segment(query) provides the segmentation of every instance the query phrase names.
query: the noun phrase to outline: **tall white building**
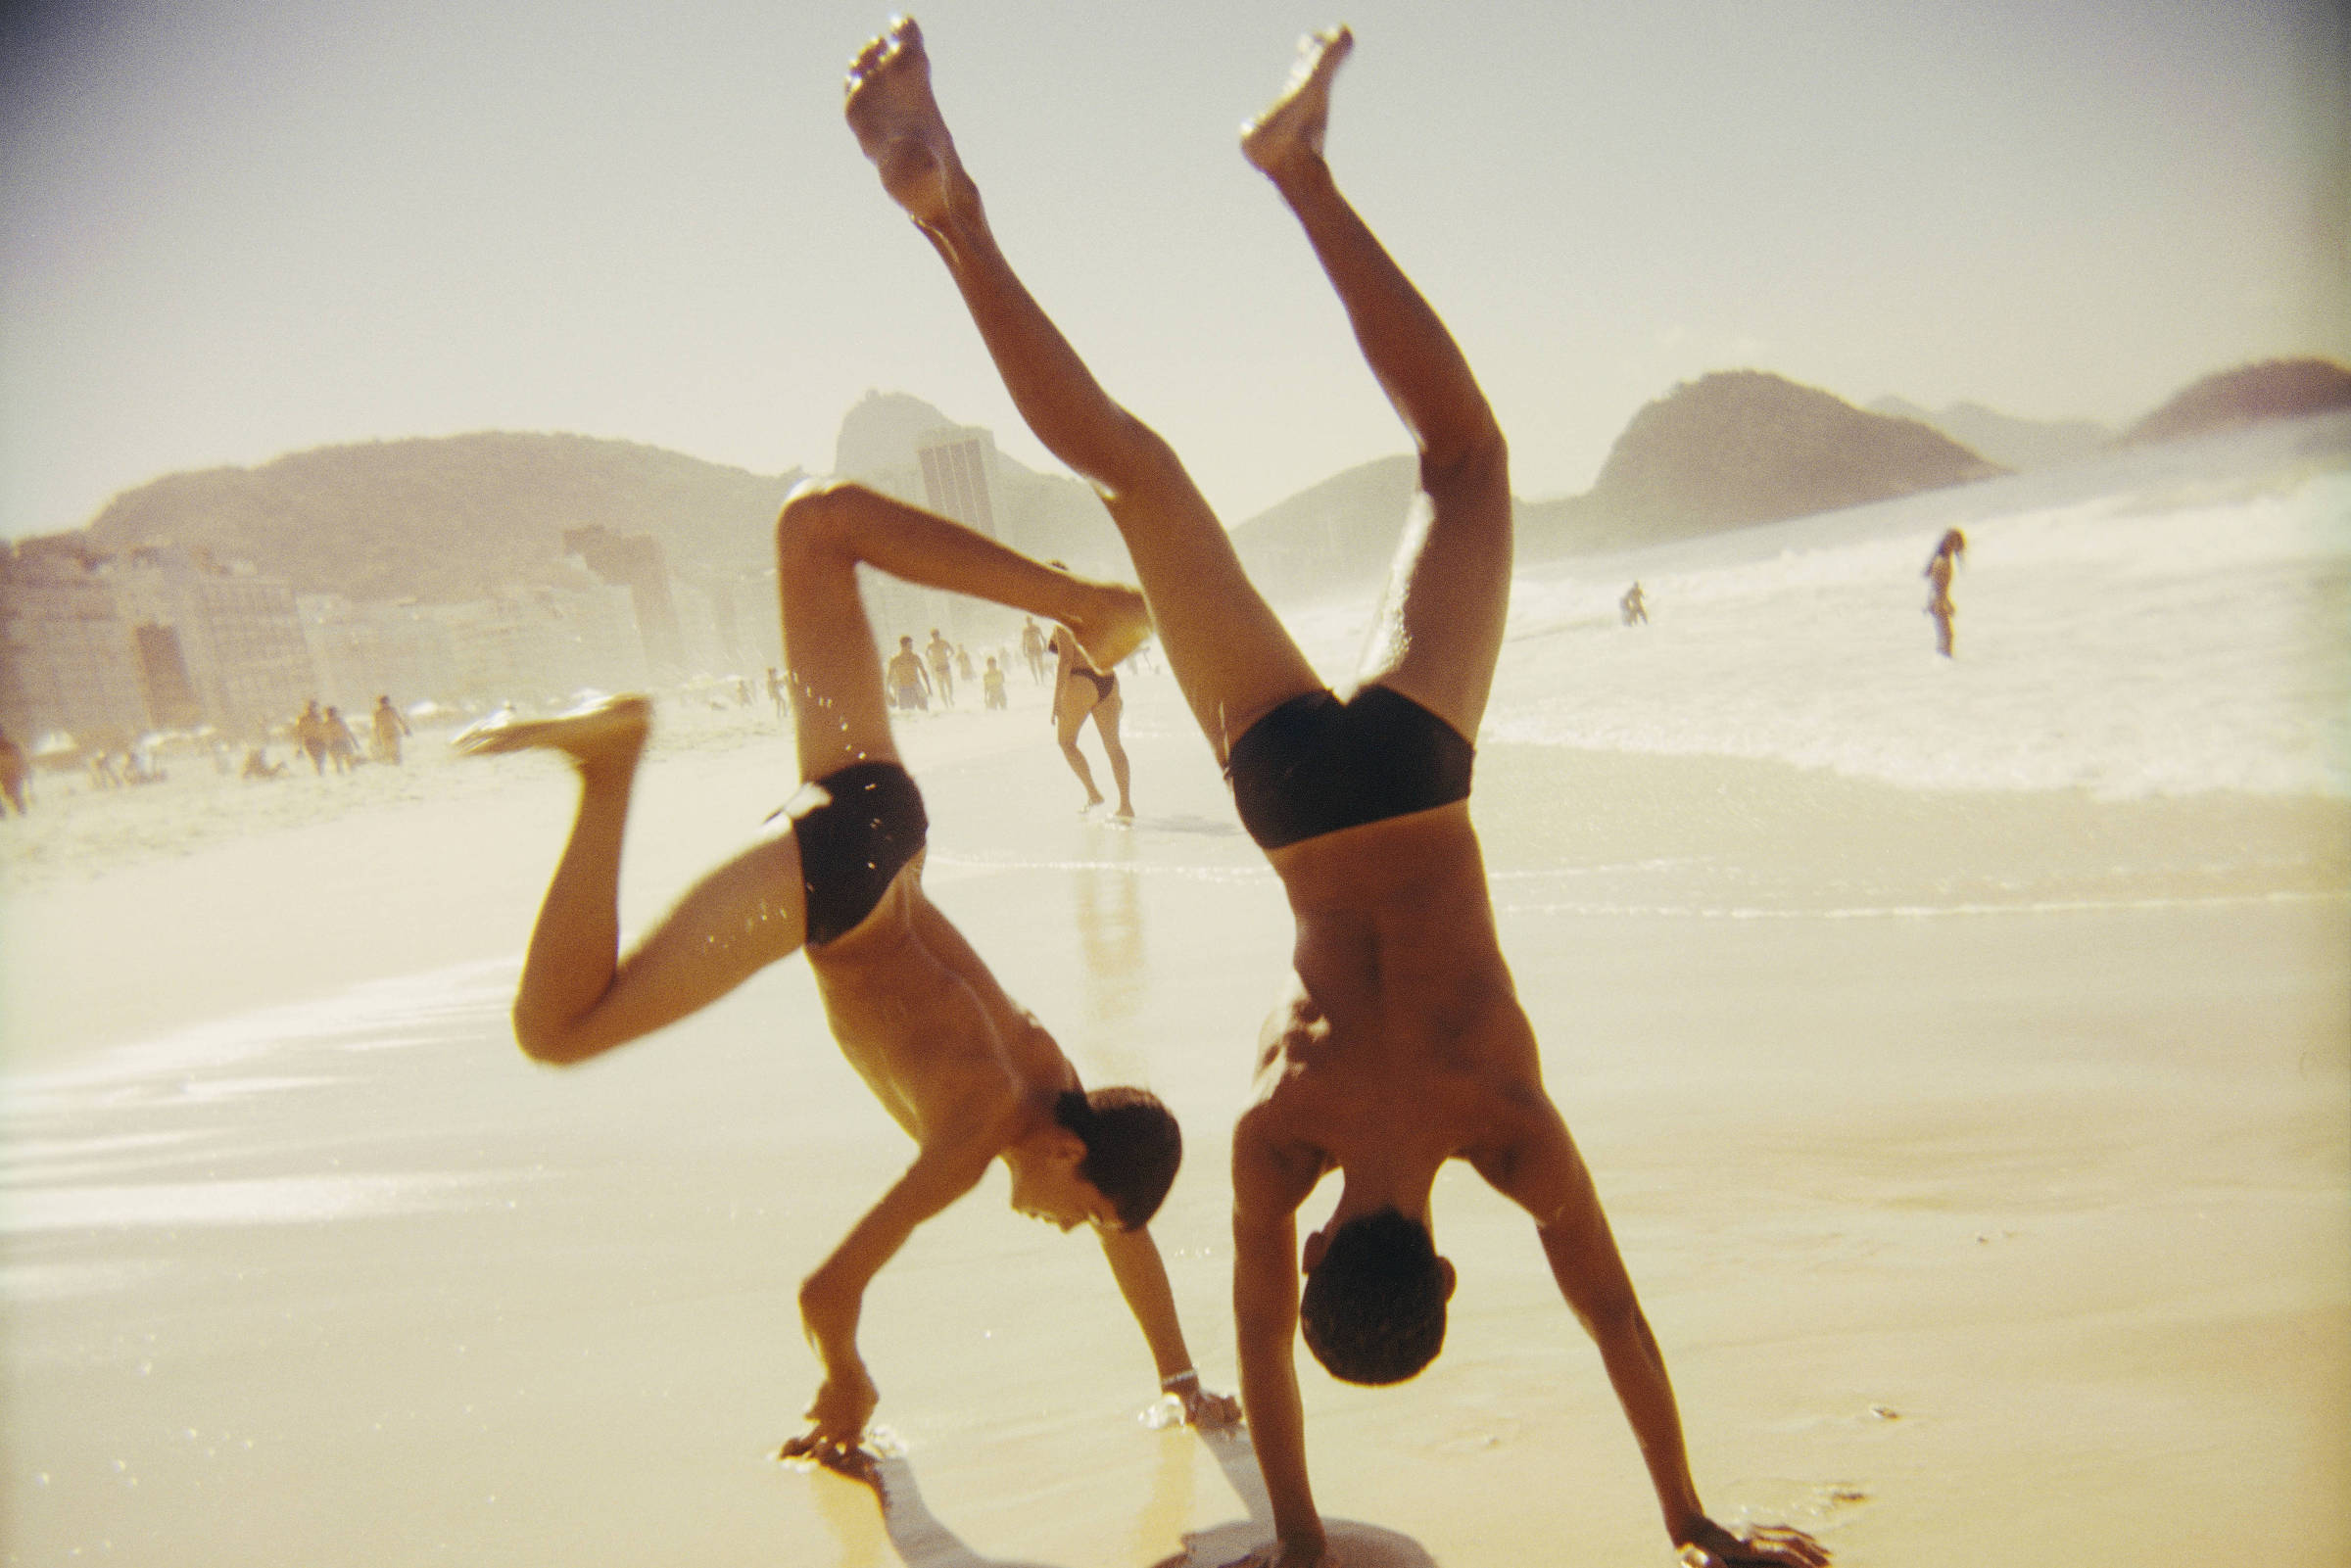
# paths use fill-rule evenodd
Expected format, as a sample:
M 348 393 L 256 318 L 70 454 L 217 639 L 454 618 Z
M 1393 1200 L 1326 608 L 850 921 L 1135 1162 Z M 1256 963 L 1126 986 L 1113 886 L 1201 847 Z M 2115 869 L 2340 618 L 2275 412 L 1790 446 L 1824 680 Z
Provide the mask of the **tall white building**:
M 997 457 L 991 432 L 984 427 L 944 426 L 918 438 L 916 453 L 923 479 L 927 507 L 1000 542 L 1011 544 L 1004 531 L 1005 513 L 998 480 Z

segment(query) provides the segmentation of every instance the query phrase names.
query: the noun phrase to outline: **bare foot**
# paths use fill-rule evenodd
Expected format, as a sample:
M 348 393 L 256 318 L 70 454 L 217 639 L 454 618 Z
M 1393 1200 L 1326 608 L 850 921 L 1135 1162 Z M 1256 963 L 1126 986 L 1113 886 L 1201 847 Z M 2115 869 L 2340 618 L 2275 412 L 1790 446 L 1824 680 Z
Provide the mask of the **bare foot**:
M 1320 160 L 1328 119 L 1330 91 L 1338 71 L 1355 47 L 1351 29 L 1343 25 L 1302 39 L 1291 78 L 1276 101 L 1241 132 L 1243 156 L 1257 168 L 1277 178 L 1303 159 Z
M 1101 602 L 1084 616 L 1072 618 L 1067 624 L 1091 667 L 1105 674 L 1129 655 L 1151 635 L 1152 625 L 1144 597 L 1138 590 L 1116 584 L 1095 585 Z
M 976 190 L 963 170 L 930 84 L 930 65 L 919 25 L 910 18 L 900 17 L 859 52 L 846 76 L 844 115 L 864 153 L 877 166 L 887 193 L 925 230 L 941 230 L 964 200 L 976 198 Z
M 651 706 L 648 698 L 634 693 L 600 699 L 551 719 L 496 722 L 471 727 L 455 737 L 452 744 L 467 755 L 493 755 L 534 748 L 559 749 L 583 767 L 598 764 L 634 765 L 649 735 Z

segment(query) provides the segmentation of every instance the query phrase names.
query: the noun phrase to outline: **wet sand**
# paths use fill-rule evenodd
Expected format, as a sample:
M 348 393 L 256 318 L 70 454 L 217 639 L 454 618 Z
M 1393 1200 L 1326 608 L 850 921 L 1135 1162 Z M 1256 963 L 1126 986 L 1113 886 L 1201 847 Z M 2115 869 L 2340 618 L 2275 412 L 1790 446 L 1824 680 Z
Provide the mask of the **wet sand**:
M 1152 1368 L 1092 1246 L 1012 1215 L 1001 1175 L 918 1236 L 870 1295 L 862 1339 L 896 1438 L 889 1508 L 851 1482 L 768 1461 L 816 1382 L 792 1290 L 910 1152 L 825 1037 L 804 966 L 779 966 L 704 1015 L 579 1072 L 533 1069 L 503 1032 L 514 962 L 569 814 L 569 784 L 546 759 L 512 758 L 365 810 L 187 835 L 191 849 L 18 877 L 5 905 L 6 1561 L 627 1563 L 1144 1565 L 1237 1554 L 1256 1499 L 1245 1449 L 1144 1425 Z M 1676 1380 L 1702 1492 L 1718 1514 L 1803 1523 L 1849 1564 L 2341 1562 L 2351 1539 L 2351 817 L 2342 802 L 1918 793 L 1765 764 L 1488 745 L 1477 793 L 1508 955 Z M 1138 828 L 1088 821 L 1035 712 L 932 720 L 905 737 L 934 813 L 933 893 L 1094 1081 L 1143 1080 L 1169 1098 L 1191 1141 L 1158 1232 L 1203 1374 L 1232 1387 L 1223 1147 L 1287 937 L 1286 910 L 1163 679 L 1129 681 Z M 1631 1439 L 1521 1217 L 1458 1167 L 1439 1182 L 1436 1234 L 1463 1275 L 1445 1357 L 1401 1390 L 1350 1390 L 1301 1359 L 1318 1494 L 1326 1513 L 1376 1528 L 1355 1564 L 1670 1561 Z M 691 737 L 684 726 L 648 767 L 625 878 L 626 919 L 641 921 L 791 791 L 780 736 Z

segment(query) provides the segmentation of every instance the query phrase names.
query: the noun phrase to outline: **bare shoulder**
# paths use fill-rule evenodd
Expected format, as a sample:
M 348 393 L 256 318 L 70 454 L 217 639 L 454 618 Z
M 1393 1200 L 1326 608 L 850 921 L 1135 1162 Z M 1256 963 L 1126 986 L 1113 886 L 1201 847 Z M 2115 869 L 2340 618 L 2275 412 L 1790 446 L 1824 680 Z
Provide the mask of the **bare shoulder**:
M 1497 1094 L 1481 1134 L 1462 1151 L 1462 1157 L 1496 1190 L 1525 1210 L 1541 1225 L 1559 1219 L 1589 1188 L 1589 1177 L 1563 1117 L 1538 1084 L 1527 1090 Z
M 1264 1218 L 1289 1215 L 1305 1201 L 1322 1175 L 1326 1163 L 1322 1150 L 1303 1136 L 1288 1107 L 1275 1095 L 1253 1104 L 1236 1121 L 1231 1146 L 1231 1171 L 1236 1214 Z

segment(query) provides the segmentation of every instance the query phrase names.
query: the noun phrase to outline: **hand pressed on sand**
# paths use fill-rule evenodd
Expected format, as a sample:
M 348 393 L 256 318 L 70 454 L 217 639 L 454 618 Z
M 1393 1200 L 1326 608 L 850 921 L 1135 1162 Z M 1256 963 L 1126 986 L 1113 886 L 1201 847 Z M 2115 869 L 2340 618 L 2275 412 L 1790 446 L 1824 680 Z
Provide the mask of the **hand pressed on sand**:
M 853 1468 L 860 1458 L 869 1466 L 872 1458 L 860 1448 L 867 1423 L 878 1403 L 878 1389 L 861 1367 L 827 1375 L 803 1415 L 811 1430 L 786 1442 L 776 1454 L 779 1459 L 807 1458 L 835 1469 Z

